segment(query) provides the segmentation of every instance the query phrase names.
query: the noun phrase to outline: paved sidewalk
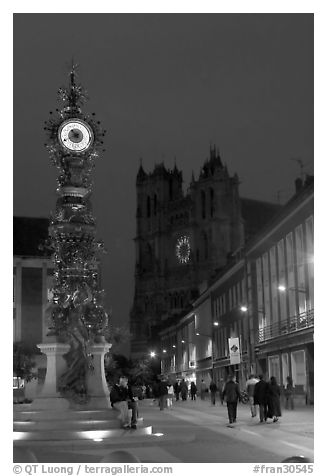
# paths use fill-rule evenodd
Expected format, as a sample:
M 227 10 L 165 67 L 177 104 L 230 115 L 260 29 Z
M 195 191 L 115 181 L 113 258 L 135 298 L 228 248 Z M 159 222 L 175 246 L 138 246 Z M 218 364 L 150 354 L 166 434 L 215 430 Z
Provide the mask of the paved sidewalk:
M 272 423 L 260 424 L 257 418 L 251 418 L 249 405 L 238 404 L 238 420 L 233 428 L 228 428 L 227 407 L 219 403 L 215 406 L 211 406 L 209 401 L 192 400 L 174 402 L 172 409 L 159 410 L 159 407 L 150 400 L 144 400 L 139 403 L 140 413 L 147 425 L 152 425 L 154 434 L 146 438 L 136 438 L 128 437 L 112 441 L 107 440 L 80 445 L 55 445 L 46 446 L 39 442 L 31 448 L 35 454 L 38 462 L 99 462 L 110 453 L 119 449 L 125 449 L 137 457 L 142 462 L 158 462 L 162 463 L 183 462 L 280 462 L 287 457 L 302 454 L 313 460 L 313 407 L 305 407 L 290 411 L 283 411 L 283 416 L 277 424 Z

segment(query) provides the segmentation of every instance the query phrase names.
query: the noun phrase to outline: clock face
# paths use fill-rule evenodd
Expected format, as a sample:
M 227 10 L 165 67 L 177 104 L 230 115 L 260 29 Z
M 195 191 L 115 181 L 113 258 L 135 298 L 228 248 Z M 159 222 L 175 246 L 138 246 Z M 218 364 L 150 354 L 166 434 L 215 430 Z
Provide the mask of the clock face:
M 78 152 L 83 152 L 87 150 L 90 146 L 92 142 L 93 138 L 92 130 L 89 125 L 82 121 L 77 119 L 71 119 L 66 121 L 60 126 L 58 134 L 60 143 L 62 144 L 62 146 L 71 151 Z
M 185 264 L 189 262 L 190 258 L 190 254 L 191 250 L 190 241 L 189 237 L 185 236 L 181 236 L 177 241 L 176 248 L 176 255 L 178 260 L 181 264 Z

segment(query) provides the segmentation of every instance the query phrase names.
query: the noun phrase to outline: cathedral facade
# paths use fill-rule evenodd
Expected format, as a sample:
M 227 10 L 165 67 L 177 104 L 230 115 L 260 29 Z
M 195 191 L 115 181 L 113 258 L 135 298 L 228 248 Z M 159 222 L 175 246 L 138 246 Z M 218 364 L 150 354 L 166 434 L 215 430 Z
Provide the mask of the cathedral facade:
M 242 205 L 238 190 L 239 182 L 237 175 L 230 176 L 228 171 L 215 147 L 210 149 L 210 155 L 203 165 L 197 180 L 193 176 L 188 189 L 184 194 L 182 172 L 175 166 L 173 170 L 169 170 L 162 164 L 156 165 L 152 173 L 146 173 L 141 164 L 138 172 L 136 182 L 137 195 L 136 236 L 135 295 L 130 317 L 132 339 L 131 352 L 133 357 L 142 357 L 157 343 L 159 329 L 179 319 L 190 309 L 191 303 L 226 264 L 231 255 L 244 246 L 244 221 L 242 217 Z

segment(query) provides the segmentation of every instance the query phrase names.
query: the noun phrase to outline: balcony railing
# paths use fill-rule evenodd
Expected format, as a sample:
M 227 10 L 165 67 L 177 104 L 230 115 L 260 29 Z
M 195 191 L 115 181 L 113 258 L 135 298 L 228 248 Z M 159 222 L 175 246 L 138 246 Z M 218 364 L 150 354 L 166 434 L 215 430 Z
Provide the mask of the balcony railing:
M 280 336 L 293 333 L 313 326 L 314 324 L 314 310 L 310 308 L 310 310 L 292 317 L 289 319 L 274 323 L 270 325 L 264 327 L 258 330 L 256 342 L 258 343 L 262 343 L 268 340 L 273 339 Z

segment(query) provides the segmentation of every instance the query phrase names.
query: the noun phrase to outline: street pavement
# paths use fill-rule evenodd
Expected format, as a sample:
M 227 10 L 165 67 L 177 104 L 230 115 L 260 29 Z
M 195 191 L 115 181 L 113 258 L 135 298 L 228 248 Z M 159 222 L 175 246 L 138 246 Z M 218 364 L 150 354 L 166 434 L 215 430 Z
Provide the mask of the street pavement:
M 38 462 L 87 463 L 98 463 L 111 452 L 120 449 L 125 449 L 136 457 L 143 463 L 242 463 L 277 463 L 292 455 L 302 455 L 313 461 L 313 453 L 314 443 L 313 439 L 314 419 L 313 407 L 300 407 L 293 410 L 283 410 L 283 415 L 276 424 L 270 420 L 266 423 L 260 423 L 258 417 L 251 418 L 249 405 L 239 404 L 237 421 L 232 428 L 228 427 L 227 407 L 219 403 L 212 407 L 208 400 L 203 401 L 199 399 L 195 401 L 190 400 L 174 402 L 172 409 L 159 410 L 158 406 L 150 400 L 139 401 L 140 414 L 144 419 L 144 424 L 153 426 L 154 437 L 137 439 L 137 437 L 122 439 L 122 445 L 117 439 L 113 445 L 107 440 L 94 444 L 80 446 L 76 445 L 53 445 L 43 446 L 41 442 L 31 448 Z

